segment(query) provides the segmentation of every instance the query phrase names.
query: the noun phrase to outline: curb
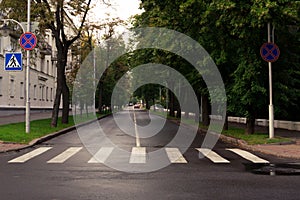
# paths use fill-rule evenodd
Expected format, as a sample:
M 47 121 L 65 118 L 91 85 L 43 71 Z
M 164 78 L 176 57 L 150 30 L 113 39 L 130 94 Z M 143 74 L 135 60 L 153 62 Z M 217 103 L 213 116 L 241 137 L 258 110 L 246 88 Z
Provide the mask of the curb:
M 0 151 L 0 153 L 5 153 L 13 151 L 18 151 L 35 146 L 36 145 L 44 142 L 59 136 L 67 133 L 74 130 L 78 127 L 81 127 L 90 124 L 94 122 L 102 119 L 107 117 L 111 115 L 112 114 L 108 114 L 100 117 L 96 119 L 81 123 L 82 124 L 75 125 L 61 130 L 41 137 L 39 138 L 37 138 L 29 142 L 29 144 L 24 146 L 10 149 L 6 150 Z
M 222 134 L 219 134 L 219 140 L 227 144 L 231 144 L 232 145 L 240 148 L 245 150 L 262 153 L 263 154 L 274 156 L 281 158 L 298 159 L 300 159 L 300 157 L 296 157 L 292 155 L 286 155 L 278 154 L 278 152 L 273 152 L 266 150 L 261 149 L 256 147 L 255 145 L 251 145 L 247 144 L 247 142 L 241 139 L 234 138 L 229 136 L 226 136 Z M 292 141 L 290 142 L 285 142 L 269 144 L 267 145 L 283 145 L 296 144 L 296 141 Z M 198 131 L 200 134 L 204 134 L 208 131 L 206 129 L 198 128 Z M 178 125 L 180 124 L 180 122 L 176 120 L 168 120 Z M 189 125 L 183 123 L 181 124 L 188 128 L 196 128 L 198 127 L 192 127 Z

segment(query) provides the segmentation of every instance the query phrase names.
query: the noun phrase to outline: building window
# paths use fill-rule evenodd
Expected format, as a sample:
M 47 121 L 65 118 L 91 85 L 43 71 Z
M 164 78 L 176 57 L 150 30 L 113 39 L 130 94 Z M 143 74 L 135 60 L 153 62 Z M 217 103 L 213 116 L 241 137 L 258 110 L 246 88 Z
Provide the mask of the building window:
M 33 96 L 35 101 L 37 98 L 37 93 L 36 88 L 37 90 L 37 85 L 34 85 L 33 92 Z
M 42 86 L 39 86 L 40 94 L 39 100 L 41 101 L 42 99 Z
M 44 86 L 41 86 L 41 91 L 42 89 L 41 93 L 43 94 L 41 94 L 42 96 L 41 98 L 43 102 L 44 100 Z
M 0 37 L 0 54 L 3 54 L 2 45 L 2 37 Z M 2 77 L 1 76 L 1 78 L 2 78 Z
M 42 84 L 41 89 L 42 90 L 41 92 L 42 94 L 41 93 L 42 97 L 42 101 L 45 101 L 45 86 L 43 85 Z
M 55 66 L 55 62 L 53 60 L 52 65 L 52 76 L 56 77 L 55 76 L 56 70 Z
M 46 101 L 48 101 L 48 87 L 46 87 Z
M 24 83 L 22 82 L 20 82 L 20 99 L 24 99 L 25 93 Z
M 2 95 L 2 77 L 0 77 L 0 98 Z
M 11 46 L 11 50 L 14 51 L 17 49 L 18 44 L 18 40 L 12 37 L 10 37 Z
M 45 59 L 43 58 L 41 58 L 41 67 L 40 65 L 41 69 L 40 69 L 42 73 L 45 73 Z
M 51 88 L 50 91 L 50 101 L 54 100 L 53 99 L 53 88 Z
M 45 73 L 49 74 L 49 60 L 47 60 L 47 67 L 46 65 L 47 69 L 47 72 Z
M 15 87 L 14 83 L 14 79 L 10 79 L 10 98 L 14 98 L 14 91 Z

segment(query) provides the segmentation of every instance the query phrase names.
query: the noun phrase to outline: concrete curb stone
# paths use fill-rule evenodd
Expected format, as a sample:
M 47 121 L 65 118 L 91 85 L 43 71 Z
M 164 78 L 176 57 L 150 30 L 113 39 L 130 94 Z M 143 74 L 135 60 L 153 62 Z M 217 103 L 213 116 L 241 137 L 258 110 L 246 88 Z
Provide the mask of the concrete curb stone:
M 0 150 L 0 153 L 5 153 L 13 151 L 18 151 L 35 146 L 36 145 L 49 140 L 51 139 L 67 133 L 76 129 L 76 127 L 81 127 L 89 124 L 104 118 L 109 116 L 112 114 L 108 114 L 100 117 L 96 119 L 81 123 L 82 124 L 75 125 L 61 130 L 35 139 L 30 142 L 29 143 L 28 145 L 24 145 L 15 143 L 7 143 L 10 144 L 14 144 L 19 147 L 5 149 L 7 150 Z M 0 141 L 0 143 L 5 143 L 7 142 Z
M 278 146 L 280 146 L 297 145 L 297 141 L 293 140 L 292 142 L 286 142 L 270 144 L 256 145 L 248 145 L 246 141 L 228 136 L 227 136 L 220 134 L 220 135 L 219 139 L 223 142 L 227 144 L 230 144 L 239 148 L 250 151 L 257 152 L 278 157 L 283 158 L 295 159 L 299 159 L 300 161 L 300 154 L 291 153 L 278 151 Z M 207 130 L 199 128 L 198 131 L 199 129 L 200 134 L 205 134 Z M 181 123 L 177 120 L 169 120 L 172 122 L 178 125 Z M 185 126 L 185 127 L 190 128 L 198 128 L 196 127 L 192 127 L 183 123 L 181 124 Z M 264 148 L 267 146 L 273 146 L 273 149 L 271 150 Z M 298 145 L 300 151 L 300 142 Z

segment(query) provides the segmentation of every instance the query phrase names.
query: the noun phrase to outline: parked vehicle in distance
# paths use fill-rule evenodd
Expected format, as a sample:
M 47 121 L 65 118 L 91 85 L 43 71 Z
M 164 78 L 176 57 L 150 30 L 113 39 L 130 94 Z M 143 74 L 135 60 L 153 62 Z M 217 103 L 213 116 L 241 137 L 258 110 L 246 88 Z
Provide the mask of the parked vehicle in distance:
M 140 108 L 140 104 L 136 104 L 135 103 L 134 108 Z

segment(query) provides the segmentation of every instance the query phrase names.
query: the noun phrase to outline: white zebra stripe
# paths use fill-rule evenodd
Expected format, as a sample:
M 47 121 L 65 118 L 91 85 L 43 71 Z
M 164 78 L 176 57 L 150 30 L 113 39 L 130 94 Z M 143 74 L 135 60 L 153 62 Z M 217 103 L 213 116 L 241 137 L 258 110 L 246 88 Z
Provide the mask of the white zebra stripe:
M 129 163 L 146 163 L 146 148 L 144 147 L 133 147 L 132 150 Z
M 210 149 L 202 148 L 197 148 L 198 151 L 210 160 L 215 163 L 229 163 L 231 162 L 226 159 L 222 157 L 218 154 Z
M 185 159 L 181 153 L 178 148 L 165 148 L 165 150 L 171 163 L 187 163 L 186 159 Z
M 112 147 L 102 147 L 88 162 L 89 163 L 104 163 L 110 155 L 112 152 L 114 148 Z
M 269 161 L 263 159 L 251 153 L 244 150 L 238 149 L 226 149 L 228 150 L 235 153 L 236 154 L 254 163 L 269 163 Z
M 23 163 L 43 153 L 51 149 L 53 147 L 41 147 L 39 148 L 34 150 L 28 153 L 16 158 L 9 161 L 7 162 L 10 163 Z
M 46 162 L 49 163 L 63 163 L 78 152 L 83 148 L 81 147 L 71 147 L 69 148 L 60 154 L 48 161 Z

